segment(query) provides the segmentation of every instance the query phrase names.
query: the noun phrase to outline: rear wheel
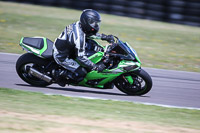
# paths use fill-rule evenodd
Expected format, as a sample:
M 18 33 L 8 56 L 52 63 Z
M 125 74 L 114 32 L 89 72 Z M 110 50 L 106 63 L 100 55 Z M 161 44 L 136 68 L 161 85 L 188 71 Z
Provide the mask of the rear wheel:
M 121 91 L 129 95 L 136 95 L 138 96 L 143 95 L 147 93 L 151 90 L 152 86 L 152 80 L 148 73 L 142 69 L 141 70 L 123 75 L 116 79 L 115 86 Z
M 44 87 L 49 85 L 52 84 L 45 81 L 33 76 L 29 73 L 29 69 L 32 68 L 33 68 L 41 72 L 42 70 L 43 72 L 46 62 L 46 61 L 32 54 L 28 53 L 27 53 L 23 55 L 19 57 L 19 58 L 16 63 L 16 69 L 17 73 L 21 79 L 28 83 L 29 84 L 34 85 L 32 86 L 37 86 Z

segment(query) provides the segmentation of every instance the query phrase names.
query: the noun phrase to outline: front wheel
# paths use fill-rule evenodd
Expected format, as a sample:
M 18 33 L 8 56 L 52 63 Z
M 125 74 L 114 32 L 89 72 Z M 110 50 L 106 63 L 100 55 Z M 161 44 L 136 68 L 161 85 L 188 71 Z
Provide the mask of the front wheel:
M 151 90 L 152 86 L 152 80 L 150 76 L 147 72 L 142 69 L 140 70 L 139 70 L 135 72 L 129 73 L 122 75 L 118 78 L 116 79 L 115 86 L 121 91 L 129 95 L 134 95 L 139 96 L 143 95 L 147 93 Z

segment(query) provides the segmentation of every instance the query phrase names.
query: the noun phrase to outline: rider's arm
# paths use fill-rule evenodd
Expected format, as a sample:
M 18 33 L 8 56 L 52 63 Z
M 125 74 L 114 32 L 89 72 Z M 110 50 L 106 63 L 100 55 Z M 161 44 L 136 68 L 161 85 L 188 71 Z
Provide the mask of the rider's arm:
M 74 38 L 76 38 L 75 42 L 74 40 L 76 51 L 76 58 L 80 64 L 89 69 L 90 70 L 94 68 L 95 64 L 91 61 L 89 60 L 85 54 L 85 35 L 80 28 L 76 28 L 75 34 L 76 33 Z
M 99 52 L 99 51 L 103 52 L 104 50 L 104 46 L 103 46 L 97 42 L 98 43 L 92 43 L 94 48 L 94 51 Z M 96 35 L 94 35 L 87 37 L 87 39 L 96 40 L 94 39 L 99 39 L 100 40 L 101 39 L 102 41 L 102 34 L 96 33 Z
M 114 39 L 113 35 L 108 35 L 96 33 L 98 34 L 87 37 L 89 39 L 93 39 L 91 40 L 95 39 L 99 39 L 104 40 L 110 43 L 114 43 Z M 95 49 L 96 52 L 100 51 L 104 51 L 104 47 L 103 46 L 98 44 L 99 45 L 95 47 L 98 47 L 96 48 L 101 50 L 96 51 Z
M 96 33 L 96 35 L 93 35 L 86 38 L 90 39 L 101 39 L 102 35 L 103 34 Z
M 104 40 L 110 43 L 114 43 L 114 36 L 112 35 L 108 35 L 102 34 L 96 33 L 98 34 L 88 37 L 90 39 L 99 39 Z

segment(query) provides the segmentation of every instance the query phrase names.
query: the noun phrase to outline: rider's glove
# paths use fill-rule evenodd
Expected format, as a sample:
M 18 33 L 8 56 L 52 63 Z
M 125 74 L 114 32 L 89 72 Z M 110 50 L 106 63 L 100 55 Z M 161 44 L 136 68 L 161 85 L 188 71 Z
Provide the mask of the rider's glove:
M 114 43 L 114 36 L 112 35 L 108 35 L 102 34 L 101 36 L 101 40 L 105 40 L 110 43 Z
M 102 72 L 104 70 L 106 66 L 103 64 L 98 64 L 100 65 L 95 65 L 93 69 L 91 69 L 95 71 Z

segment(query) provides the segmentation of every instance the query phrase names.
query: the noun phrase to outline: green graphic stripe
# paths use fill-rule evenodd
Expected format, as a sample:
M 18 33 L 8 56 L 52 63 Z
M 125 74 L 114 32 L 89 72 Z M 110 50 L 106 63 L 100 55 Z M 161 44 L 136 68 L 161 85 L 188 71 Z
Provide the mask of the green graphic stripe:
M 40 55 L 42 55 L 42 54 L 47 48 L 47 42 L 46 38 L 43 38 L 44 43 L 44 47 L 40 50 Z

